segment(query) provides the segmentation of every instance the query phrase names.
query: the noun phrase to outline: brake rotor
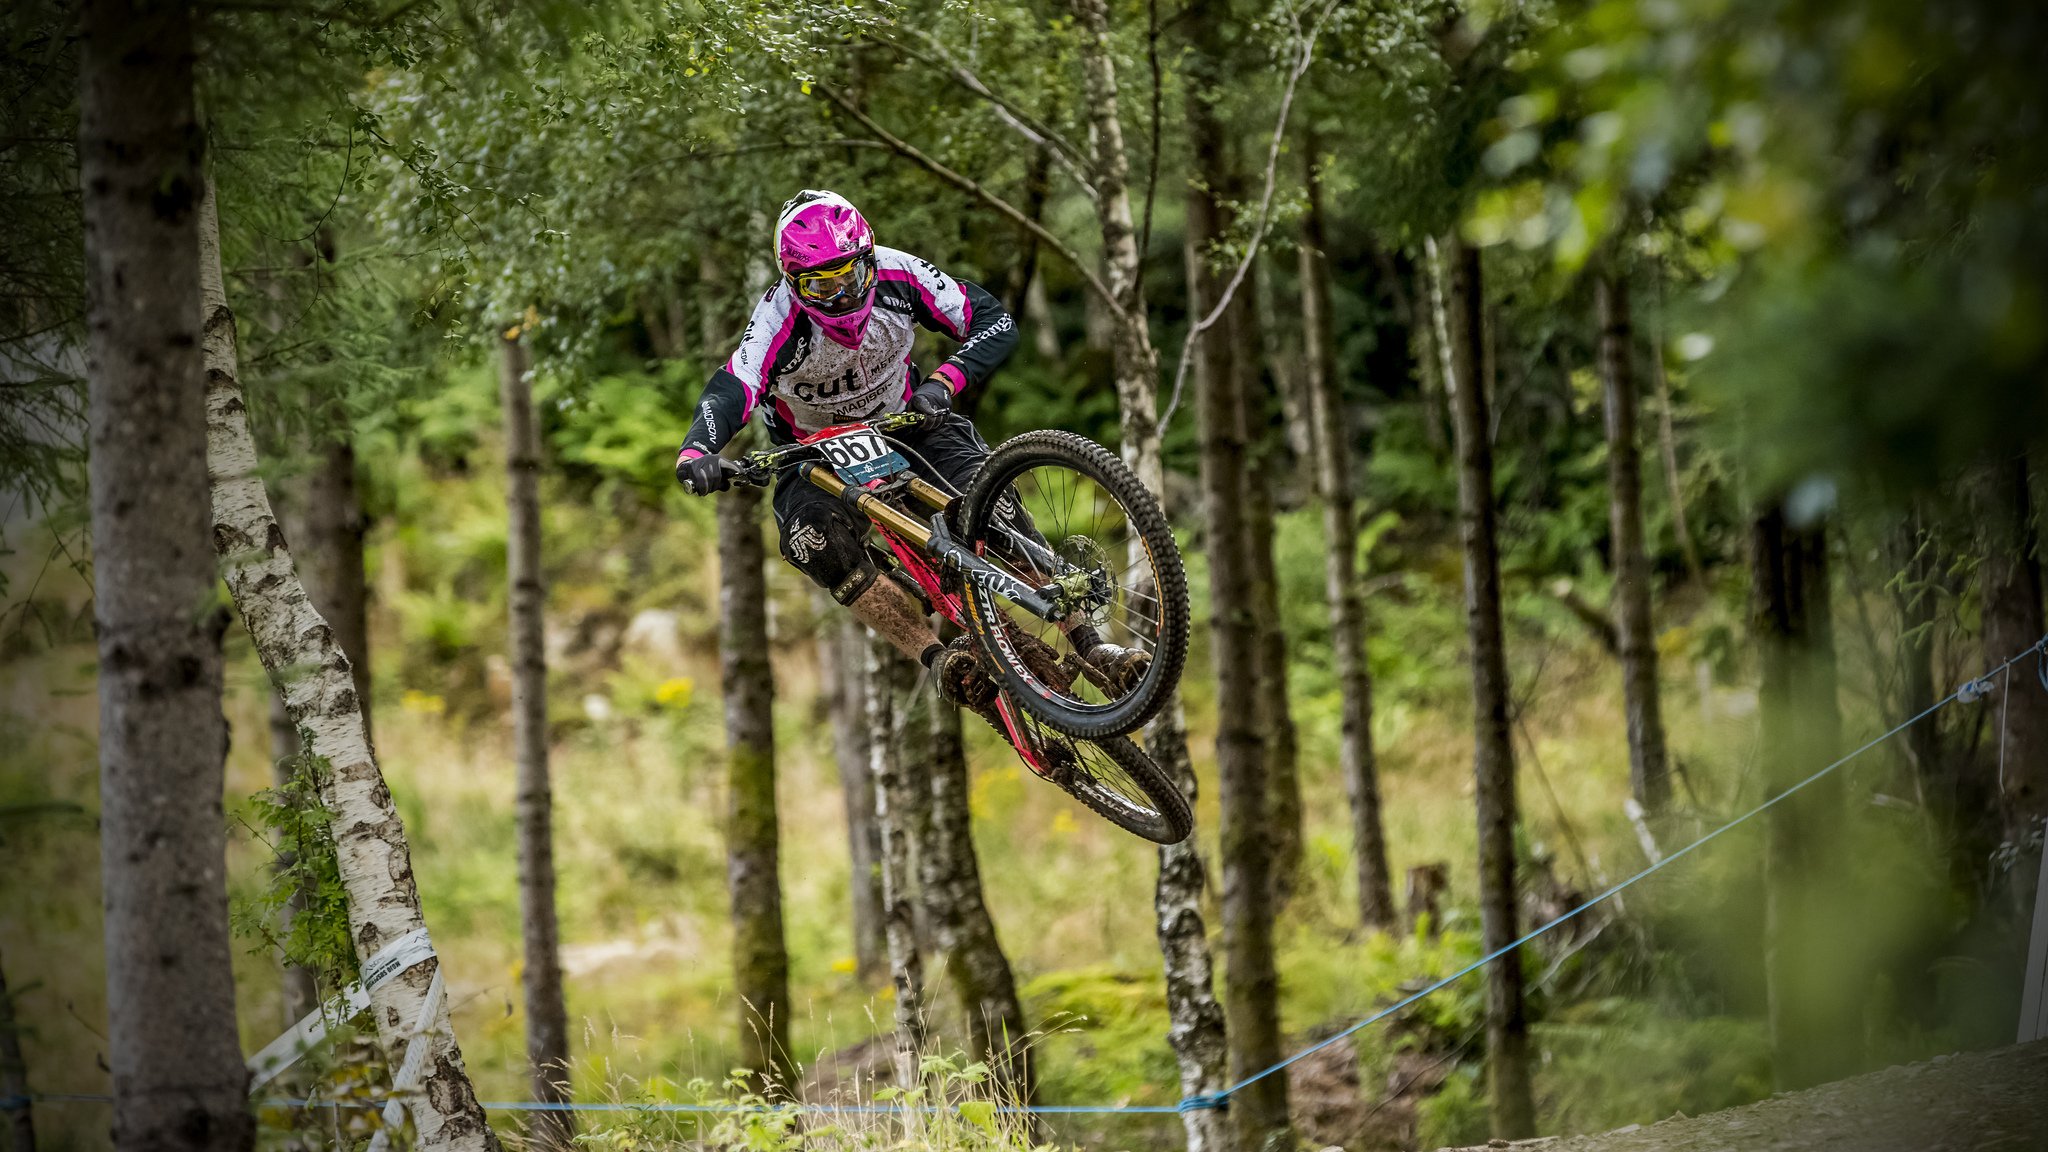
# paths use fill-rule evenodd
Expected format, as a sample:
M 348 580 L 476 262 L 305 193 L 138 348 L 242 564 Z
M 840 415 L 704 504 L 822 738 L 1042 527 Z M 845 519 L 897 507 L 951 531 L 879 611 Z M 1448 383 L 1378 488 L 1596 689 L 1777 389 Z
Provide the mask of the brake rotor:
M 1115 599 L 1116 586 L 1110 576 L 1110 560 L 1107 550 L 1091 537 L 1078 534 L 1067 537 L 1055 549 L 1055 554 L 1069 568 L 1054 578 L 1062 591 L 1063 600 L 1075 610 L 1085 614 L 1089 622 L 1099 628 L 1107 624 Z

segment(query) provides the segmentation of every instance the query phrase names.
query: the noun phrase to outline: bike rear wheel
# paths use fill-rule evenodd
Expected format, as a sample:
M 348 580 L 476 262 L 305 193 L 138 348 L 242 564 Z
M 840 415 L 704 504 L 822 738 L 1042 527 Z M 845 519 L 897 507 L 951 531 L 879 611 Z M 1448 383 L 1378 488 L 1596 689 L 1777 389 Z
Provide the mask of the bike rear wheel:
M 1184 840 L 1193 830 L 1193 816 L 1183 792 L 1149 755 L 1126 736 L 1079 739 L 1050 727 L 1019 708 L 1011 713 L 1036 754 L 1052 768 L 1048 779 L 1114 825 L 1156 844 L 1173 844 Z M 1015 694 L 1006 694 L 1006 699 L 1016 704 Z
M 1128 734 L 1153 717 L 1175 689 L 1184 666 L 1189 626 L 1188 596 L 1180 554 L 1158 501 L 1114 455 L 1084 437 L 1057 430 L 1022 434 L 998 447 L 980 469 L 961 504 L 958 528 L 964 545 L 1037 587 L 1057 586 L 1070 614 L 1056 625 L 968 581 L 964 589 L 967 625 L 1020 706 L 1041 723 L 1084 740 Z M 1134 683 L 1117 682 L 1081 658 L 1068 633 L 1082 623 L 1093 629 L 1102 641 L 1150 656 Z

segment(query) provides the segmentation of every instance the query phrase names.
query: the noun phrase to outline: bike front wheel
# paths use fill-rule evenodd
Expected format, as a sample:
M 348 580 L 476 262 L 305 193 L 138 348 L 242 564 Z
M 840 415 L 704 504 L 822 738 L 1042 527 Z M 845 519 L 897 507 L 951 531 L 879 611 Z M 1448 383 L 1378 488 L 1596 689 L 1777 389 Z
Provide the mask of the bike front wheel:
M 1053 589 L 1061 611 L 1059 620 L 1048 621 L 968 580 L 964 589 L 967 625 L 1022 709 L 1053 729 L 1086 740 L 1132 733 L 1155 715 L 1176 688 L 1184 665 L 1189 628 L 1188 596 L 1180 553 L 1159 502 L 1115 456 L 1085 437 L 1055 430 L 1019 435 L 998 447 L 983 465 L 962 502 L 958 528 L 965 546 L 1034 587 Z M 1084 627 L 1105 644 L 1143 655 L 1111 662 L 1084 660 L 1074 641 Z

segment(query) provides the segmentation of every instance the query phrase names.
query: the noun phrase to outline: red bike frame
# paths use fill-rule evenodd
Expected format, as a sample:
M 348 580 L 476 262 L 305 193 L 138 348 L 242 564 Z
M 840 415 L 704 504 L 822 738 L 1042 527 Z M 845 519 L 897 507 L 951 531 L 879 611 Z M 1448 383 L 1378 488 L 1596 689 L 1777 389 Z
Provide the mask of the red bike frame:
M 930 528 L 871 493 L 896 481 L 896 475 L 868 480 L 860 486 L 865 491 L 851 502 L 868 517 L 907 575 L 916 582 L 933 608 L 965 633 L 968 629 L 965 606 L 960 595 L 947 591 L 927 549 L 931 536 Z M 1021 711 L 1012 704 L 1006 691 L 998 694 L 996 705 L 1020 758 L 1038 775 L 1049 778 L 1052 772 L 1039 753 L 1039 742 L 1023 723 Z M 842 499 L 849 484 L 824 460 L 803 465 L 803 479 Z M 936 513 L 944 512 L 954 498 L 913 474 L 909 479 L 909 492 Z M 854 432 L 874 432 L 865 422 L 826 427 L 799 440 L 808 446 Z

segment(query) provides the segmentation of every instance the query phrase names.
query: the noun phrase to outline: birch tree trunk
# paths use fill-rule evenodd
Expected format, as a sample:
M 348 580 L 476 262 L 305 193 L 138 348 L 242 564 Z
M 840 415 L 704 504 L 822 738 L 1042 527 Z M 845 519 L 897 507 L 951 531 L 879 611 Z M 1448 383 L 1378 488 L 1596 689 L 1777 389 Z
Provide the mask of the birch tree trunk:
M 1098 194 L 1095 206 L 1102 238 L 1105 280 L 1123 311 L 1115 326 L 1113 361 L 1120 408 L 1123 459 L 1150 491 L 1163 499 L 1164 472 L 1157 415 L 1157 359 L 1149 334 L 1141 261 L 1128 191 L 1129 167 L 1121 127 L 1118 89 L 1105 0 L 1072 0 L 1071 7 L 1083 33 L 1078 40 L 1093 150 L 1092 167 Z M 1184 1097 L 1212 1094 L 1226 1085 L 1228 1052 L 1223 1013 L 1214 996 L 1211 958 L 1201 904 L 1207 877 L 1194 837 L 1159 849 L 1155 909 L 1170 1011 L 1170 1038 L 1176 1053 Z M 1188 750 L 1183 709 L 1177 694 L 1146 729 L 1145 750 L 1179 782 L 1193 804 L 1195 783 Z M 1227 1115 L 1206 1109 L 1182 1113 L 1189 1152 L 1211 1152 L 1228 1147 Z
M 212 496 L 212 536 L 220 570 L 258 652 L 296 727 L 311 734 L 310 753 L 319 760 L 318 783 L 336 845 L 339 873 L 347 897 L 350 935 L 361 960 L 425 928 L 402 821 L 369 744 L 350 665 L 325 620 L 309 601 L 263 487 L 238 378 L 234 317 L 225 300 L 220 264 L 216 210 L 209 186 L 201 211 L 200 302 L 205 319 L 202 342 L 207 384 L 207 460 Z M 392 1068 L 401 1066 L 409 1040 L 417 1034 L 426 1048 L 421 1090 L 406 1099 L 418 1134 L 418 1148 L 462 1152 L 499 1147 L 466 1073 L 444 995 L 431 1019 L 421 1020 L 440 961 L 432 956 L 370 988 L 371 1009 L 381 1046 Z
M 368 739 L 372 733 L 371 662 L 368 627 L 368 586 L 365 572 L 364 541 L 367 525 L 356 481 L 356 462 L 347 415 L 336 412 L 325 423 L 314 449 L 314 465 L 301 488 L 301 504 L 295 516 L 287 514 L 288 539 L 294 541 L 307 596 L 333 628 L 336 642 L 348 658 Z
M 916 932 L 914 901 L 911 890 L 912 860 L 911 831 L 908 825 L 911 786 L 898 744 L 898 689 L 905 661 L 884 638 L 869 635 L 865 655 L 867 688 L 866 707 L 877 822 L 882 838 L 881 869 L 883 916 L 893 992 L 896 1029 L 896 1073 L 898 1086 L 905 1089 L 916 1086 L 918 1061 L 926 1040 L 922 1010 L 923 974 Z
M 1093 153 L 1092 169 L 1098 195 L 1094 205 L 1102 241 L 1105 280 L 1120 312 L 1114 319 L 1112 343 L 1115 381 L 1119 398 L 1123 460 L 1156 495 L 1164 486 L 1157 417 L 1157 358 L 1149 336 L 1137 236 L 1129 193 L 1129 167 L 1121 126 L 1118 89 L 1106 0 L 1069 0 L 1083 33 L 1076 46 L 1080 54 Z
M 959 709 L 933 696 L 928 710 L 931 817 L 931 835 L 920 863 L 924 901 L 930 911 L 935 947 L 942 954 L 945 972 L 956 990 L 968 1030 L 970 1055 L 987 1063 L 1004 1089 L 1004 1098 L 1029 1103 L 1035 1095 L 1035 1079 L 1028 1061 L 1027 1026 L 1012 971 L 986 905 L 972 833 L 968 777 Z
M 1232 1079 L 1239 1082 L 1281 1058 L 1277 983 L 1272 938 L 1270 786 L 1260 711 L 1260 641 L 1251 527 L 1247 522 L 1245 400 L 1233 326 L 1200 342 L 1194 367 L 1201 477 L 1212 595 L 1211 635 L 1218 682 L 1219 722 L 1216 753 L 1221 811 L 1222 911 L 1226 959 L 1225 988 Z M 1215 0 L 1198 0 L 1188 9 L 1187 122 L 1195 169 L 1209 175 L 1209 186 L 1188 189 L 1186 241 L 1192 315 L 1205 315 L 1221 296 L 1208 259 L 1211 246 L 1229 232 L 1228 140 L 1213 102 L 1224 84 L 1222 22 L 1226 14 Z M 1232 1123 L 1241 1146 L 1251 1149 L 1285 1136 L 1289 1126 L 1286 1077 L 1275 1075 L 1258 1081 L 1232 1096 Z
M 561 965 L 552 834 L 552 792 L 550 779 L 544 623 L 546 602 L 539 483 L 541 452 L 533 405 L 529 355 L 515 328 L 500 341 L 500 395 L 505 437 L 508 524 L 507 555 L 513 727 L 517 778 L 516 807 L 523 960 L 522 978 L 530 1085 L 536 1103 L 558 1104 L 569 1102 L 569 1038 Z M 573 1135 L 573 1117 L 567 1112 L 538 1112 L 530 1118 L 530 1133 L 541 1148 L 565 1148 Z
M 113 1083 L 112 1142 L 119 1149 L 248 1149 L 255 1138 L 238 1038 L 228 928 L 223 790 L 228 731 L 222 711 L 224 614 L 215 606 L 215 576 L 207 546 L 205 373 L 198 351 L 201 318 L 192 305 L 201 280 L 199 221 L 204 141 L 194 112 L 194 12 L 190 5 L 91 0 L 81 13 L 79 158 L 87 291 L 89 479 L 99 700 L 100 821 L 108 1025 L 105 1053 Z
M 748 1066 L 773 1083 L 793 1092 L 797 1083 L 789 1046 L 790 999 L 780 880 L 773 703 L 760 488 L 740 484 L 720 496 L 717 507 L 720 572 L 720 647 L 728 752 L 727 861 L 733 931 L 732 962 L 739 1014 L 740 1046 Z
M 1775 1079 L 1780 1090 L 1798 1090 L 1846 1076 L 1861 1055 L 1858 994 L 1844 974 L 1846 957 L 1836 942 L 1841 933 L 1836 886 L 1839 860 L 1832 841 L 1843 813 L 1839 777 L 1816 783 L 1771 808 L 1765 816 L 1765 976 Z M 1760 755 L 1766 793 L 1774 798 L 1832 759 L 1839 742 L 1831 636 L 1823 620 L 1827 611 L 1826 568 L 1813 554 L 1824 554 L 1824 536 L 1817 527 L 1793 529 L 1778 501 L 1762 505 L 1751 524 L 1751 623 L 1760 651 Z
M 2027 459 L 2024 455 L 1989 466 L 1980 478 L 1977 493 L 1984 559 L 1981 571 L 1983 610 L 1982 644 L 1986 664 L 1998 664 L 2042 638 L 2048 627 L 2044 625 L 2041 575 L 2033 517 Z M 2048 813 L 2048 707 L 2041 693 L 2024 686 L 2025 667 L 2018 667 L 1994 717 L 1994 750 L 1999 762 L 1998 801 L 2007 843 L 2020 844 Z
M 1390 931 L 1397 923 L 1386 850 L 1372 731 L 1372 681 L 1366 657 L 1364 604 L 1356 573 L 1358 524 L 1351 489 L 1352 438 L 1337 378 L 1320 182 L 1315 171 L 1316 148 L 1312 137 L 1308 143 L 1307 205 L 1298 257 L 1306 384 L 1318 491 L 1322 502 L 1325 539 L 1325 590 L 1330 616 L 1331 640 L 1341 700 L 1340 764 L 1349 803 L 1361 926 Z
M 1416 267 L 1417 293 L 1422 315 L 1410 331 L 1415 344 L 1413 355 L 1418 366 L 1423 420 L 1427 439 L 1432 451 L 1442 458 L 1451 447 L 1445 429 L 1445 413 L 1452 355 L 1443 338 L 1449 329 L 1445 302 L 1444 271 L 1434 238 L 1424 238 L 1424 258 Z
M 1208 877 L 1193 836 L 1178 844 L 1160 848 L 1160 873 L 1155 889 L 1155 916 L 1165 975 L 1169 1014 L 1169 1040 L 1175 1052 L 1183 1097 L 1211 1096 L 1228 1086 L 1229 1047 L 1226 1014 L 1214 994 L 1213 962 L 1201 908 Z M 1148 748 L 1159 766 L 1175 780 L 1193 807 L 1198 784 L 1187 751 L 1181 710 L 1177 702 L 1153 723 Z M 1233 1147 L 1228 1112 L 1205 1108 L 1181 1112 L 1188 1152 L 1225 1152 Z
M 1450 396 L 1458 469 L 1460 537 L 1464 558 L 1464 587 L 1474 693 L 1475 776 L 1483 950 L 1490 953 L 1511 943 L 1518 935 L 1515 842 L 1517 810 L 1501 600 L 1489 410 L 1479 374 L 1484 354 L 1484 294 L 1479 252 L 1455 240 L 1442 246 L 1442 263 L 1448 266 L 1447 331 L 1439 330 L 1439 343 L 1451 353 L 1445 379 Z M 1487 967 L 1487 1068 L 1492 1136 L 1513 1139 L 1534 1135 L 1535 1119 L 1530 1080 L 1523 974 L 1518 954 L 1510 954 Z
M 880 848 L 866 719 L 865 630 L 849 613 L 841 612 L 832 604 L 832 613 L 820 627 L 818 642 L 826 679 L 835 757 L 845 803 L 850 861 L 849 885 L 856 977 L 864 987 L 877 987 L 888 980 L 886 946 L 883 936 L 879 864 Z
M 368 741 L 372 718 L 368 624 L 368 588 L 364 565 L 364 541 L 367 525 L 356 483 L 356 463 L 348 417 L 336 404 L 318 417 L 310 471 L 276 501 L 279 519 L 286 527 L 310 602 L 330 622 L 337 644 L 349 660 Z M 300 752 L 298 734 L 280 696 L 271 694 L 270 723 L 275 785 L 288 786 Z M 314 974 L 301 966 L 287 964 L 284 975 L 287 1024 L 294 1023 L 319 1003 Z M 302 893 L 294 893 L 281 912 L 284 928 L 303 906 Z M 279 870 L 289 870 L 292 860 L 280 857 Z
M 1594 281 L 1600 328 L 1600 363 L 1605 386 L 1616 635 L 1623 680 L 1632 790 L 1636 800 L 1654 817 L 1669 806 L 1671 789 L 1661 708 L 1655 631 L 1651 609 L 1649 567 L 1644 544 L 1641 465 L 1638 426 L 1638 393 L 1633 368 L 1633 338 L 1627 281 L 1615 271 L 1603 271 Z
M 281 483 L 273 494 L 274 511 L 293 545 L 309 600 L 333 628 L 337 643 L 349 659 L 368 737 L 371 715 L 367 601 L 363 543 L 367 526 L 356 484 L 356 464 L 348 418 L 337 402 L 316 414 L 310 469 L 303 475 Z M 289 787 L 300 751 L 298 734 L 280 696 L 272 693 L 268 715 L 274 788 Z M 287 962 L 283 974 L 285 1027 L 297 1021 L 319 1003 L 313 972 Z M 303 893 L 295 891 L 281 910 L 280 927 L 286 930 L 303 906 Z M 274 866 L 280 873 L 290 871 L 295 860 L 282 853 Z

